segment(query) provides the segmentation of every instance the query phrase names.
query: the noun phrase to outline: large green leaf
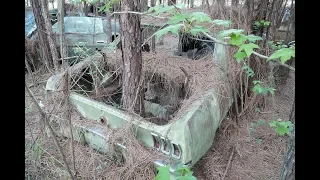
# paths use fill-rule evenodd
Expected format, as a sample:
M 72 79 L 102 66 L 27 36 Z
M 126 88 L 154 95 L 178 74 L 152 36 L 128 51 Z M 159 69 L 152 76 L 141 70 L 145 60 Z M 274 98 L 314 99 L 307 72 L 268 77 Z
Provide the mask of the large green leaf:
M 274 52 L 267 60 L 268 61 L 272 59 L 276 59 L 280 58 L 280 60 L 283 64 L 287 61 L 292 57 L 295 57 L 295 49 L 293 48 L 283 48 L 281 49 L 280 49 Z
M 190 33 L 194 36 L 195 36 L 199 33 L 204 32 L 209 32 L 209 30 L 201 26 L 194 26 L 190 31 Z
M 161 36 L 167 34 L 168 32 L 172 32 L 173 34 L 178 35 L 178 32 L 181 26 L 182 28 L 183 24 L 177 24 L 175 25 L 170 25 L 167 27 L 160 30 L 155 33 L 157 42 Z
M 239 49 L 239 51 L 244 50 L 246 53 L 248 57 L 252 54 L 254 48 L 255 49 L 259 49 L 259 46 L 255 44 L 251 43 L 247 44 L 242 44 Z
M 238 46 L 242 44 L 246 41 L 247 37 L 246 36 L 242 34 L 236 35 L 237 34 L 232 34 L 231 37 L 231 41 L 230 39 L 229 44 Z
M 217 25 L 222 25 L 226 27 L 229 27 L 231 25 L 231 21 L 229 20 L 220 20 L 216 19 L 218 20 L 214 20 L 211 22 Z
M 238 51 L 238 52 L 234 54 L 234 57 L 239 64 L 245 57 L 247 57 L 246 53 L 242 51 Z
M 204 22 L 212 22 L 211 17 L 206 14 L 202 12 L 195 12 L 190 15 L 191 21 L 196 21 L 197 23 Z
M 219 36 L 224 37 L 228 36 L 232 34 L 238 35 L 244 31 L 245 30 L 239 29 L 228 29 L 230 30 L 225 30 L 221 32 L 220 32 Z
M 247 36 L 247 38 L 250 42 L 254 42 L 258 40 L 263 40 L 260 36 L 256 36 L 252 34 L 251 34 Z
M 180 22 L 185 20 L 186 18 L 190 16 L 190 13 L 187 13 L 183 14 L 176 14 L 172 17 L 171 18 L 168 22 L 168 24 L 176 24 Z
M 170 174 L 169 169 L 170 167 L 171 166 L 167 165 L 163 167 L 158 167 L 158 173 L 156 177 L 155 176 L 155 180 L 170 180 Z

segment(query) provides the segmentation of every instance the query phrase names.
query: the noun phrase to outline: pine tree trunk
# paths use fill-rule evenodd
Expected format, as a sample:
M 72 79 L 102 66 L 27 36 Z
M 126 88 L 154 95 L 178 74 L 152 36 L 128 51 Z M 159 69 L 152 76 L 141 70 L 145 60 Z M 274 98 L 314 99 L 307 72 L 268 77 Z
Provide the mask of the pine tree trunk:
M 56 47 L 52 38 L 52 32 L 51 21 L 49 19 L 49 12 L 48 7 L 47 0 L 41 0 L 41 6 L 43 18 L 44 20 L 47 37 L 51 54 L 54 67 L 55 71 L 58 71 L 59 69 L 58 59 L 58 55 Z
M 63 60 L 67 57 L 66 45 L 65 44 L 64 31 L 65 33 L 64 26 L 64 20 L 65 4 L 65 0 L 59 0 L 58 3 L 58 12 L 59 16 L 58 18 L 59 26 L 59 30 L 60 36 L 59 34 L 60 40 L 60 52 L 63 66 L 66 67 L 67 67 L 67 63 Z
M 174 4 L 176 4 L 176 0 L 168 0 L 168 6 L 170 6 Z
M 140 0 L 140 4 L 141 8 L 140 7 L 141 11 L 142 12 L 143 12 L 147 11 L 148 7 L 148 0 Z
M 295 134 L 295 130 L 292 132 L 292 136 L 290 136 L 288 141 L 287 150 L 284 160 L 283 167 L 282 167 L 280 176 L 280 180 L 294 180 L 295 174 Z
M 155 0 L 151 0 L 151 5 L 149 6 L 154 7 L 156 5 L 156 1 Z
M 39 40 L 40 54 L 41 59 L 45 62 L 44 63 L 48 69 L 51 69 L 53 66 L 52 60 L 52 56 L 50 54 L 50 49 L 49 44 L 47 40 L 46 30 L 44 21 L 41 10 L 41 0 L 30 0 L 33 11 L 37 28 L 37 32 Z
M 141 41 L 140 16 L 135 14 L 127 13 L 125 14 L 121 14 L 120 18 L 121 28 L 122 53 L 123 63 L 123 97 L 123 107 L 129 111 L 134 111 L 139 114 L 143 114 L 144 110 L 143 103 L 143 95 L 141 90 L 142 84 L 141 80 L 142 62 L 141 45 Z M 139 4 L 139 0 L 121 0 L 121 11 L 133 11 L 140 12 Z

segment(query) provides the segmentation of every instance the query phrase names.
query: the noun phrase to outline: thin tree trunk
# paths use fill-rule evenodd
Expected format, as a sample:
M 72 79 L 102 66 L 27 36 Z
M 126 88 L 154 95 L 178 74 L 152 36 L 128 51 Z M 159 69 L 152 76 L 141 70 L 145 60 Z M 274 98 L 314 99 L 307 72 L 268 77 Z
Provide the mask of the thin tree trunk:
M 107 19 L 107 43 L 111 43 L 112 41 L 112 32 L 111 21 L 112 17 L 111 13 L 107 13 L 106 15 L 107 17 L 106 21 Z
M 142 12 L 143 12 L 147 11 L 148 7 L 148 0 L 140 0 L 140 4 L 141 8 L 140 7 L 141 11 Z
M 174 4 L 176 4 L 176 0 L 168 0 L 168 6 L 170 6 Z
M 210 10 L 210 5 L 208 0 L 206 0 L 206 4 L 207 8 L 208 11 L 210 16 L 212 15 L 211 8 Z
M 287 151 L 285 156 L 283 166 L 281 170 L 280 176 L 280 180 L 294 180 L 295 174 L 295 130 L 293 130 L 292 134 L 289 138 L 287 147 Z
M 156 0 L 151 0 L 151 2 L 150 6 L 153 7 L 156 5 Z
M 127 13 L 128 14 L 121 14 L 120 20 L 121 26 L 122 49 L 123 67 L 123 92 L 123 107 L 129 111 L 134 111 L 142 115 L 144 111 L 143 102 L 143 94 L 141 90 L 142 84 L 141 73 L 142 69 L 141 38 L 140 17 L 139 15 Z M 133 11 L 140 12 L 139 4 L 139 0 L 121 0 L 121 11 Z
M 190 3 L 190 7 L 193 8 L 194 6 L 194 0 L 191 0 Z
M 65 14 L 64 16 L 65 9 L 64 11 L 65 5 L 65 0 L 59 0 L 58 3 L 58 14 L 59 14 L 58 18 L 59 26 L 59 30 L 60 36 L 59 34 L 60 40 L 60 52 L 63 66 L 66 68 L 68 67 L 68 65 L 64 60 L 67 56 L 65 41 L 64 34 L 64 18 Z
M 50 56 L 50 49 L 49 44 L 47 40 L 45 25 L 41 10 L 41 0 L 30 0 L 33 11 L 37 28 L 37 31 L 39 39 L 40 56 L 47 68 L 50 69 L 53 67 L 52 58 L 52 56 Z
M 52 58 L 55 71 L 58 71 L 59 69 L 58 59 L 58 55 L 56 47 L 52 38 L 52 30 L 51 23 L 48 16 L 49 14 L 49 12 L 47 2 L 46 0 L 42 0 L 41 2 L 42 14 L 44 19 L 46 32 L 50 50 Z
M 35 85 L 35 82 L 31 68 L 26 58 L 26 55 L 25 58 L 25 64 L 28 72 L 31 77 L 33 85 L 34 83 Z

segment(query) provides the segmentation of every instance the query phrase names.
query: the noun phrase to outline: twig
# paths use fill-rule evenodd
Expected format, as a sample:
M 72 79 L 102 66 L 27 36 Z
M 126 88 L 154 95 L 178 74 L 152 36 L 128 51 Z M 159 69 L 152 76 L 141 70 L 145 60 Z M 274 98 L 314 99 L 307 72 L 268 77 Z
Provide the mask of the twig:
M 234 153 L 234 149 L 235 149 L 233 146 L 232 150 L 228 163 L 225 171 L 223 175 L 222 180 L 224 180 L 225 177 L 229 168 L 229 166 L 233 157 Z
M 38 103 L 30 90 L 27 85 L 26 80 L 25 83 L 25 87 L 28 93 L 32 98 L 33 103 L 37 106 L 36 107 L 39 111 L 41 115 L 41 120 L 44 121 L 45 125 L 49 128 L 49 130 L 53 137 L 55 143 L 57 147 L 62 158 L 68 173 L 71 179 L 74 180 L 74 177 L 73 177 L 69 167 L 66 160 L 65 156 L 58 141 L 56 137 L 56 135 L 48 121 L 47 117 L 44 111 L 43 111 Z
M 66 87 L 66 95 L 67 101 L 66 99 L 67 109 L 67 117 L 70 129 L 69 128 L 70 132 L 71 142 L 70 141 L 71 147 L 70 146 L 72 157 L 72 162 L 74 173 L 75 179 L 77 179 L 76 176 L 77 173 L 75 165 L 75 160 L 74 143 L 73 132 L 72 127 L 71 116 L 70 105 L 69 98 L 68 98 L 70 94 L 70 70 L 67 71 L 65 79 Z
M 111 13 L 111 15 L 114 14 L 126 14 L 127 13 L 132 14 L 143 15 L 150 16 L 155 18 L 168 19 L 170 19 L 168 17 L 156 16 L 150 14 L 138 12 L 132 11 L 124 11 L 120 12 L 115 12 Z

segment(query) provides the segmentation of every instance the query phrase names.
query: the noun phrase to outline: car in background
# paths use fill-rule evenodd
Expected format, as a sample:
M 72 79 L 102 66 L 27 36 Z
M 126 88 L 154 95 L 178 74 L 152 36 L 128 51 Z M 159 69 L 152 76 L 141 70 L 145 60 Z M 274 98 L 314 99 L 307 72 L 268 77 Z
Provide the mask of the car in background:
M 35 33 L 37 29 L 36 23 L 35 21 L 34 14 L 32 8 L 26 8 L 25 11 L 25 35 L 27 38 L 31 38 Z M 57 14 L 58 10 L 57 9 L 53 9 L 49 11 L 50 15 L 51 23 L 52 25 L 56 23 L 57 21 Z
M 107 46 L 107 34 L 110 33 L 107 28 L 107 22 L 106 18 L 97 17 L 75 16 L 69 16 L 64 18 L 65 42 L 69 56 L 78 55 L 85 52 L 87 56 L 93 55 L 96 50 L 100 50 Z M 120 35 L 120 26 L 118 21 L 111 20 L 111 34 L 113 40 Z M 60 47 L 59 28 L 59 22 L 52 26 L 52 30 L 57 44 L 56 44 L 58 49 Z

